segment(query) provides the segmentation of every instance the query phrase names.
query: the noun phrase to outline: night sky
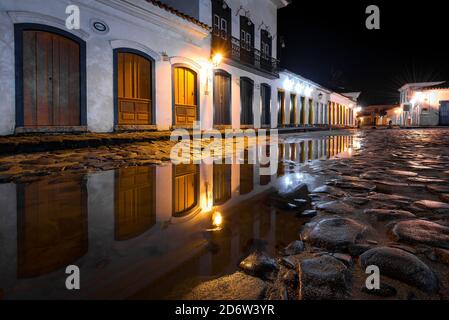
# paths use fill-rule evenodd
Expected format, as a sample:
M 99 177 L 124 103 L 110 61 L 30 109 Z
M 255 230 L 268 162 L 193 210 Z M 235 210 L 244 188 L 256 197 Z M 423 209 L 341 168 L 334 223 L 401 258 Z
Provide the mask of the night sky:
M 326 2 L 319 0 L 294 0 L 291 5 L 279 11 L 278 18 L 278 40 L 283 38 L 286 47 L 279 52 L 281 66 L 338 92 L 363 91 L 360 100 L 361 105 L 397 103 L 399 99 L 398 89 L 407 82 L 436 81 L 449 80 L 449 14 L 444 1 L 431 1 L 419 2 L 390 0 L 389 3 L 376 1 L 338 1 Z M 366 30 L 365 23 L 367 16 L 365 10 L 370 3 L 380 7 L 380 30 Z

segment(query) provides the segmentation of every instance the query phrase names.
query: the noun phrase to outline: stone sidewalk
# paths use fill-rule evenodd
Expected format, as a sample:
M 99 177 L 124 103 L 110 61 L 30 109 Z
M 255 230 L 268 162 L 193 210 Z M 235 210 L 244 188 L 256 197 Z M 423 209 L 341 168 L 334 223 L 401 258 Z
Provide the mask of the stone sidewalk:
M 170 140 L 171 131 L 143 131 L 141 132 L 125 132 L 105 133 L 55 134 L 29 134 L 0 137 L 0 156 L 6 155 L 63 150 L 85 148 L 93 148 L 103 146 L 114 146 L 133 143 L 141 143 L 159 141 L 166 141 Z M 320 132 L 328 130 L 328 127 L 294 127 L 278 129 L 280 134 L 314 132 Z M 221 130 L 222 134 L 225 132 Z

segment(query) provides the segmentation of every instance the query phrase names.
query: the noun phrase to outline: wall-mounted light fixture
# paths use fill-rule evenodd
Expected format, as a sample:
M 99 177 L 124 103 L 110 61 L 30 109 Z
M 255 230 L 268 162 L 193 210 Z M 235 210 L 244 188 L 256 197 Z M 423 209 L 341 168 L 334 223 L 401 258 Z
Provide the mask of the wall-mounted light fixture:
M 228 8 L 228 6 L 226 2 L 225 1 L 221 1 L 224 3 L 222 3 L 222 7 L 224 10 Z

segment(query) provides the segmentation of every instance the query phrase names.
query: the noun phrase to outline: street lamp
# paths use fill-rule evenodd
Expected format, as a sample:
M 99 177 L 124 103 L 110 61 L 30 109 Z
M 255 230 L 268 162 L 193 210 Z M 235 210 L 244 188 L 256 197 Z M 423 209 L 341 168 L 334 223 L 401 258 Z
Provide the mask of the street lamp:
M 216 53 L 212 58 L 212 62 L 215 68 L 217 68 L 221 63 L 223 59 L 223 57 L 221 53 Z

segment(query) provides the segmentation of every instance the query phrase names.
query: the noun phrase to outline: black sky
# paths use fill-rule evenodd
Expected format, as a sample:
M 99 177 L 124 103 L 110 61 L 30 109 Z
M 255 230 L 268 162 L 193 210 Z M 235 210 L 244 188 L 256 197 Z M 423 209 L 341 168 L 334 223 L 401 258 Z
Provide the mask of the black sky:
M 281 66 L 323 85 L 340 92 L 351 91 L 362 91 L 361 105 L 394 103 L 399 100 L 398 88 L 407 82 L 449 80 L 449 11 L 442 1 L 431 1 L 419 2 L 391 0 L 387 2 L 377 1 L 337 1 L 327 2 L 319 0 L 294 0 L 291 5 L 279 11 L 278 20 L 278 40 L 282 35 L 287 46 L 279 51 Z M 365 10 L 369 4 L 376 4 L 380 9 L 381 30 L 367 30 L 365 26 L 366 15 Z

